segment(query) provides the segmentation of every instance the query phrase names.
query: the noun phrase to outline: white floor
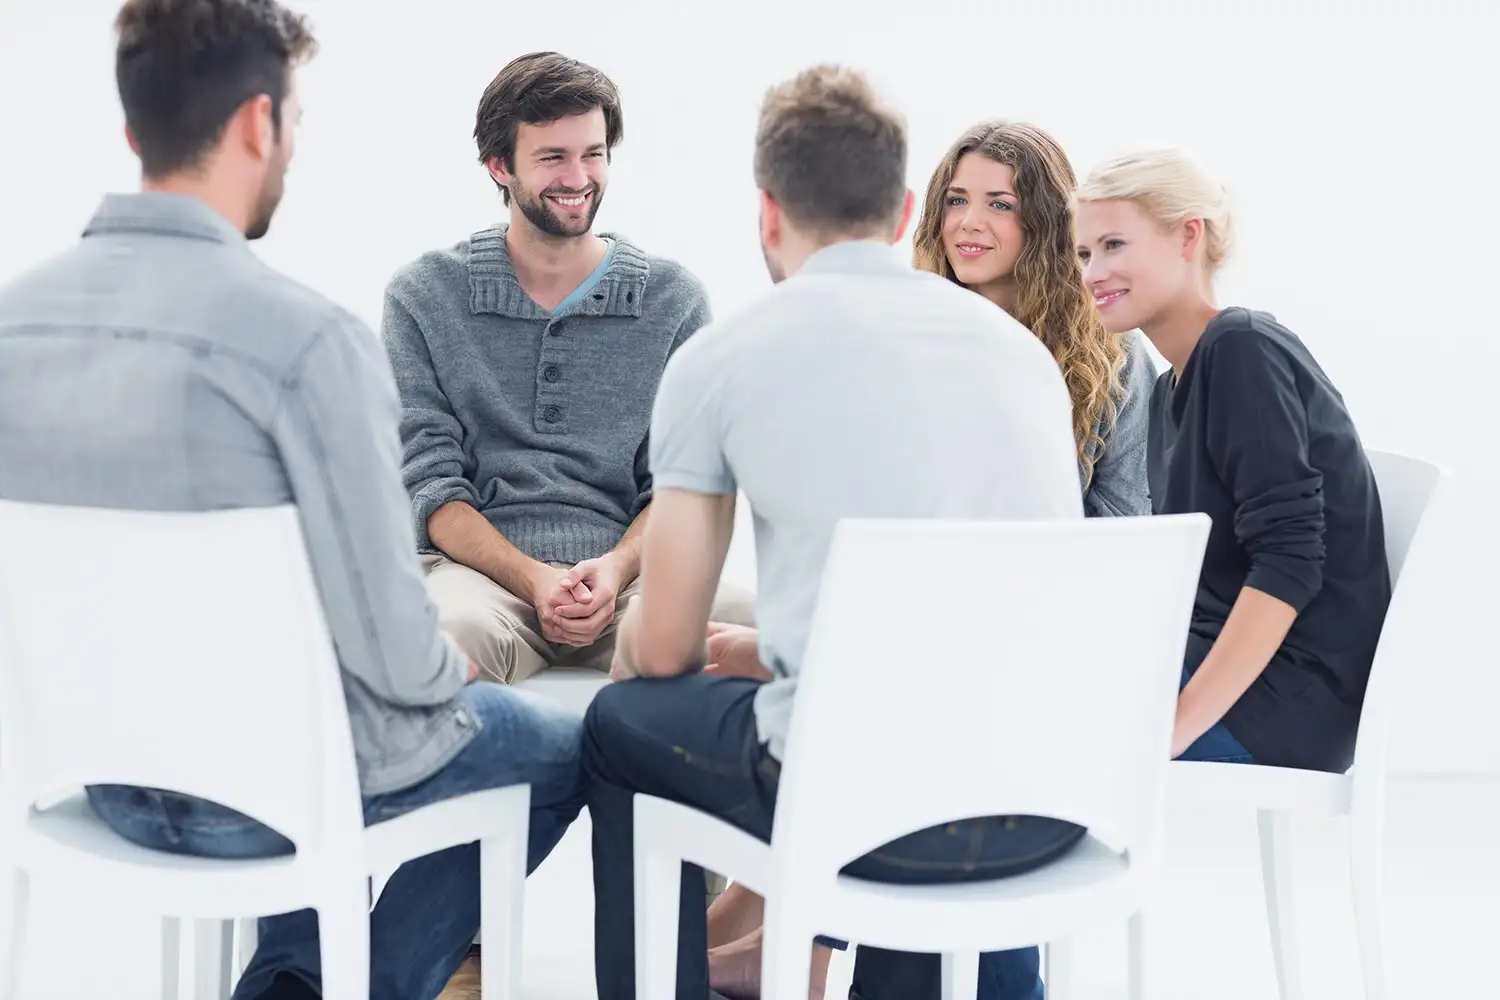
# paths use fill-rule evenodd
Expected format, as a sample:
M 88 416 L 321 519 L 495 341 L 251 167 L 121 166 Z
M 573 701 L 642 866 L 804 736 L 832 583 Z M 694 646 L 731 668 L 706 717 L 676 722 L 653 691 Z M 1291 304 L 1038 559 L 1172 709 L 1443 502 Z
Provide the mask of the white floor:
M 1500 948 L 1500 777 L 1453 779 L 1406 779 L 1392 788 L 1388 846 L 1389 957 L 1394 998 L 1461 1000 L 1500 997 L 1500 967 L 1491 950 Z M 1276 997 L 1259 886 L 1253 816 L 1172 809 L 1168 876 L 1158 942 L 1163 1000 L 1269 1000 Z M 84 897 L 41 894 L 34 907 L 21 1000 L 106 996 L 123 1000 L 157 996 L 157 937 L 151 920 L 100 911 Z M 586 816 L 533 878 L 527 895 L 526 1000 L 576 1000 L 592 997 L 592 918 Z M 1306 822 L 1299 827 L 1297 864 L 1308 1000 L 1343 1000 L 1362 996 L 1351 920 L 1341 822 Z M 1124 931 L 1108 927 L 1079 940 L 1079 1000 L 1124 998 Z M 848 965 L 838 964 L 827 996 L 842 1000 L 847 988 Z

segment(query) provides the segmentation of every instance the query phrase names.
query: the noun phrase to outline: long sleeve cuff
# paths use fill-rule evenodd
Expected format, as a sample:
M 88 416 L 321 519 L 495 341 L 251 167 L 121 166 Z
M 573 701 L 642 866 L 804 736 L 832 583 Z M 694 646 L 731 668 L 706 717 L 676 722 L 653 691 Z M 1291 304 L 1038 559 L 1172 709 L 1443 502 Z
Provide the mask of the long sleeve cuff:
M 1321 563 L 1314 564 L 1301 560 L 1283 558 L 1275 561 L 1259 560 L 1253 565 L 1245 580 L 1245 585 L 1290 605 L 1299 615 L 1321 590 L 1322 578 Z
M 1242 506 L 1236 517 L 1236 532 L 1249 555 L 1251 564 L 1245 585 L 1283 601 L 1299 613 L 1321 592 L 1326 555 L 1324 510 L 1320 476 L 1311 479 L 1283 484 Z
M 479 505 L 476 491 L 470 483 L 460 477 L 446 477 L 428 482 L 415 491 L 413 499 L 413 527 L 419 551 L 429 553 L 437 551 L 428 534 L 427 523 L 433 513 L 447 503 L 454 501 L 466 501 L 477 509 Z

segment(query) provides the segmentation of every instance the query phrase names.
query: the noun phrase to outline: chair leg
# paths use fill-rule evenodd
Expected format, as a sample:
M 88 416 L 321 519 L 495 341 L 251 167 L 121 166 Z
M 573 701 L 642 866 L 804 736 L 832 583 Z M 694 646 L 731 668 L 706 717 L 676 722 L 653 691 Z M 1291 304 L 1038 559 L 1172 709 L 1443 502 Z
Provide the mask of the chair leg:
M 234 951 L 234 960 L 232 968 L 232 985 L 242 976 L 258 946 L 258 918 L 246 917 L 239 920 L 236 925 L 236 941 Z
M 1047 943 L 1043 949 L 1043 958 L 1044 964 L 1043 975 L 1046 1000 L 1071 1000 L 1073 993 L 1073 951 L 1070 941 L 1060 940 Z
M 637 837 L 634 860 L 634 888 L 636 997 L 672 997 L 676 995 L 676 974 L 682 865 L 681 860 L 651 852 Z
M 480 906 L 482 935 L 484 942 L 481 966 L 481 1000 L 520 1000 L 523 933 L 523 913 L 527 855 L 527 839 L 524 829 L 505 837 L 486 838 L 480 842 L 481 890 Z
M 1150 952 L 1149 922 L 1145 912 L 1137 912 L 1130 917 L 1128 928 L 1128 1000 L 1146 1000 L 1154 988 L 1154 983 L 1150 974 L 1151 963 Z
M 1383 874 L 1383 816 L 1377 806 L 1365 807 L 1356 804 L 1349 818 L 1353 901 L 1361 964 L 1367 1000 L 1384 1000 L 1388 997 L 1384 949 Z
M 978 1000 L 979 952 L 965 952 L 963 953 L 943 953 L 941 962 L 942 980 L 942 1000 Z
M 178 1000 L 180 995 L 181 963 L 182 959 L 181 950 L 182 929 L 180 918 L 168 916 L 161 919 L 161 944 L 160 977 L 161 995 L 164 1000 Z
M 20 1000 L 21 973 L 26 945 L 26 931 L 28 919 L 30 880 L 29 875 L 20 867 L 11 867 L 9 879 L 9 900 L 0 916 L 0 1000 Z
M 784 906 L 778 905 L 775 895 L 768 895 L 765 910 L 762 952 L 761 1000 L 803 1000 L 807 997 L 812 965 L 812 949 L 815 932 L 794 921 Z M 672 996 L 671 992 L 656 994 L 637 991 L 637 997 Z M 977 968 L 974 979 L 977 988 Z
M 229 1000 L 231 984 L 231 964 L 234 924 L 231 920 L 199 919 L 193 921 L 192 928 L 194 948 L 191 980 L 194 1000 Z
M 1284 812 L 1261 809 L 1258 816 L 1264 887 L 1272 948 L 1280 1000 L 1302 1000 L 1303 996 L 1290 843 L 1290 816 Z
M 370 995 L 369 896 L 363 876 L 348 880 L 349 886 L 339 886 L 324 895 L 322 903 L 317 908 L 322 970 L 322 997 L 326 1000 L 368 1000 Z

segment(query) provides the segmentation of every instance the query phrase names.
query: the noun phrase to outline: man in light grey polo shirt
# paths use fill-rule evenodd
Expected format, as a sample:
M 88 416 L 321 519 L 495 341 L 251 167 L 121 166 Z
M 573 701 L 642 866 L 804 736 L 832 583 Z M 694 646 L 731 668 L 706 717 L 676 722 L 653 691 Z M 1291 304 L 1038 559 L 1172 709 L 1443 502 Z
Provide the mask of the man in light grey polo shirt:
M 845 517 L 1082 518 L 1068 396 L 1056 363 L 1036 338 L 1000 310 L 947 280 L 911 268 L 892 246 L 911 216 L 905 125 L 857 73 L 826 67 L 808 71 L 769 92 L 762 110 L 755 156 L 763 248 L 776 287 L 740 314 L 709 324 L 679 350 L 665 370 L 652 419 L 650 457 L 657 509 L 645 532 L 643 590 L 622 624 L 617 656 L 642 677 L 601 690 L 585 718 L 584 765 L 594 837 L 597 983 L 601 1000 L 634 998 L 632 794 L 640 792 L 685 802 L 769 840 L 779 770 L 817 590 L 834 526 Z M 950 882 L 1021 871 L 1065 852 L 1083 831 L 1052 819 L 971 820 L 972 832 L 919 831 L 849 865 L 848 873 L 873 880 Z M 753 510 L 760 572 L 758 662 L 749 670 L 722 661 L 706 672 L 705 631 L 717 576 L 729 543 L 737 490 L 745 493 Z M 929 957 L 884 953 L 878 973 L 867 968 L 862 948 L 854 985 L 859 997 L 937 997 L 937 964 Z M 702 1000 L 710 981 L 701 881 L 683 879 L 677 997 Z M 714 986 L 726 993 L 755 996 L 759 984 L 716 967 Z M 985 567 L 976 565 L 972 587 L 983 593 Z M 901 601 L 899 595 L 870 594 L 871 602 Z M 763 663 L 770 680 L 732 674 L 756 673 Z
M 293 71 L 316 44 L 302 20 L 270 0 L 128 0 L 118 16 L 117 80 L 132 144 L 143 162 L 143 192 L 106 198 L 76 246 L 0 289 L 0 492 L 6 499 L 139 510 L 188 511 L 295 504 L 341 670 L 368 823 L 384 821 L 436 800 L 511 784 L 531 784 L 530 867 L 540 864 L 581 808 L 578 718 L 497 684 L 478 682 L 457 646 L 442 633 L 425 589 L 400 476 L 399 404 L 390 366 L 374 333 L 345 311 L 261 264 L 246 241 L 266 233 L 279 200 L 299 112 Z M 391 877 L 371 917 L 371 998 L 436 996 L 462 959 L 479 926 L 478 846 L 469 843 L 414 861 Z M 118 834 L 151 849 L 211 857 L 263 857 L 289 853 L 294 846 L 278 833 L 214 803 L 155 789 L 95 785 L 87 790 L 92 807 Z M 315 998 L 321 975 L 316 916 L 305 910 L 262 920 L 259 946 L 235 992 L 238 998 Z M 182 712 L 232 712 L 234 706 L 182 704 Z M 264 739 L 277 740 L 281 719 L 267 717 Z M 203 671 L 219 669 L 214 648 L 204 648 Z

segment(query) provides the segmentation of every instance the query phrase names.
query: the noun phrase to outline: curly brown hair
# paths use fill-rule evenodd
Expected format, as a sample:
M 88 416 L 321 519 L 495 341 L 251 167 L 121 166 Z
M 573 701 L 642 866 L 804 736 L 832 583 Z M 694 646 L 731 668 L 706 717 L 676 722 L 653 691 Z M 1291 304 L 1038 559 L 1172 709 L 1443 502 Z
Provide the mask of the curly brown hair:
M 1074 435 L 1086 485 L 1092 478 L 1094 464 L 1104 445 L 1103 436 L 1114 425 L 1126 354 L 1120 339 L 1105 329 L 1086 286 L 1075 240 L 1071 196 L 1076 184 L 1075 174 L 1061 146 L 1044 131 L 1027 124 L 993 120 L 974 125 L 953 143 L 929 181 L 920 220 L 914 232 L 914 266 L 957 282 L 941 237 L 948 191 L 961 158 L 972 151 L 1014 170 L 1019 215 L 1024 241 L 1013 272 L 1018 292 L 1013 317 L 1037 336 L 1057 360 L 1072 401 Z

